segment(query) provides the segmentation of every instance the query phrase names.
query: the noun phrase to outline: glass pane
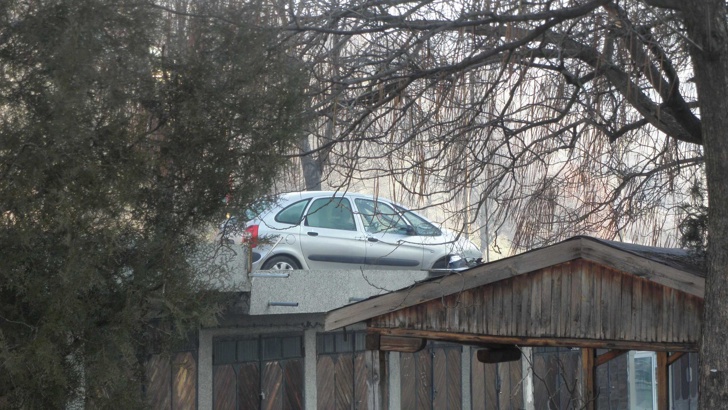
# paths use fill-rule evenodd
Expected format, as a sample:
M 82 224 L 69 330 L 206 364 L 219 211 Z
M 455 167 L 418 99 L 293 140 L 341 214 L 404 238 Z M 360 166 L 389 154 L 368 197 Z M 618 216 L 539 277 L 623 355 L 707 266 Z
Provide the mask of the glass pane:
M 653 410 L 653 379 L 654 375 L 653 370 L 653 363 L 651 357 L 635 357 L 634 361 L 635 373 L 635 402 L 636 410 Z
M 265 360 L 276 359 L 281 357 L 281 338 L 267 338 L 263 340 L 263 359 Z
M 320 348 L 322 353 L 333 353 L 335 352 L 334 341 L 334 334 L 323 334 L 322 336 L 322 340 L 323 342 Z
M 366 333 L 364 332 L 359 332 L 355 333 L 355 350 L 358 351 L 362 351 L 366 350 Z
M 283 338 L 282 342 L 283 346 L 283 358 L 293 358 L 302 357 L 302 347 L 301 338 L 296 336 L 297 337 L 289 337 Z
M 324 349 L 324 335 L 320 333 L 317 333 L 316 340 L 317 340 L 316 345 L 317 353 L 322 353 L 324 352 L 323 347 Z
M 373 216 L 375 212 L 375 205 L 374 201 L 362 199 L 355 199 L 357 209 L 366 231 L 370 232 L 374 232 L 376 230 L 373 226 Z
M 304 209 L 310 200 L 304 200 L 295 203 L 285 208 L 276 215 L 275 220 L 282 223 L 286 223 L 296 225 L 302 221 Z
M 336 352 L 351 352 L 353 349 L 353 334 L 349 333 L 336 333 Z
M 387 231 L 393 233 L 406 234 L 409 230 L 409 226 L 391 206 L 382 202 L 365 199 L 356 199 L 355 201 L 366 229 L 369 232 L 375 233 Z
M 238 362 L 254 361 L 258 360 L 258 343 L 257 339 L 251 339 L 247 340 L 242 340 L 238 341 L 238 347 L 237 356 Z
M 331 229 L 350 230 L 355 231 L 356 227 L 353 215 L 349 201 L 344 198 L 322 198 L 314 201 L 306 217 L 306 225 L 309 226 Z
M 399 207 L 397 208 L 402 214 L 407 221 L 414 227 L 417 235 L 424 236 L 438 236 L 442 234 L 441 230 L 436 227 L 426 220 L 420 216 L 409 210 Z
M 233 341 L 216 341 L 213 345 L 213 364 L 219 364 L 234 363 L 236 358 L 236 343 Z

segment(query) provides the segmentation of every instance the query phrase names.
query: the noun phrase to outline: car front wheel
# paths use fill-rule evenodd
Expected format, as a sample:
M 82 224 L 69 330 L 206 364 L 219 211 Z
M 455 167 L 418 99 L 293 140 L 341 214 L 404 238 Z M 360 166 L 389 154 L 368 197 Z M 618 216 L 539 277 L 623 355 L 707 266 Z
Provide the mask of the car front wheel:
M 292 270 L 299 269 L 299 267 L 295 260 L 287 256 L 274 256 L 264 263 L 261 269 L 264 270 Z
M 437 270 L 448 269 L 449 257 L 445 257 L 440 259 L 434 263 L 431 269 L 433 270 Z

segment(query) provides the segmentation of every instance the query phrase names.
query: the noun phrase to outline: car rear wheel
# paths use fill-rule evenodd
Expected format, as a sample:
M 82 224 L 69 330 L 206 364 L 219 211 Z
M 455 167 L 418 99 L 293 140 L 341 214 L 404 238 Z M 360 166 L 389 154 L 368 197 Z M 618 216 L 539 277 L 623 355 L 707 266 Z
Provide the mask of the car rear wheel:
M 275 256 L 271 258 L 262 265 L 262 270 L 291 270 L 300 269 L 296 261 L 289 257 L 280 255 L 282 256 Z

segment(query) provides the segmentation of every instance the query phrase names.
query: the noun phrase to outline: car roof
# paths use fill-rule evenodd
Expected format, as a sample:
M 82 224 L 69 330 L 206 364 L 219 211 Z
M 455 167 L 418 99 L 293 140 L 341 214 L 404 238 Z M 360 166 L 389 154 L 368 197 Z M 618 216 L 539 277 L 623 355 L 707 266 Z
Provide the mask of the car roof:
M 381 200 L 406 210 L 410 210 L 408 207 L 403 205 L 388 198 L 374 195 L 339 190 L 341 191 L 311 191 L 289 192 L 278 195 L 278 200 L 279 204 L 285 204 L 305 199 L 316 198 L 336 197 L 340 198 L 343 197 L 351 199 L 368 199 L 376 201 Z
M 288 200 L 305 199 L 315 197 L 338 197 L 359 198 L 375 198 L 375 196 L 366 194 L 344 191 L 301 191 L 299 192 L 291 192 L 279 195 L 281 199 Z M 385 198 L 381 198 L 390 202 L 391 200 Z

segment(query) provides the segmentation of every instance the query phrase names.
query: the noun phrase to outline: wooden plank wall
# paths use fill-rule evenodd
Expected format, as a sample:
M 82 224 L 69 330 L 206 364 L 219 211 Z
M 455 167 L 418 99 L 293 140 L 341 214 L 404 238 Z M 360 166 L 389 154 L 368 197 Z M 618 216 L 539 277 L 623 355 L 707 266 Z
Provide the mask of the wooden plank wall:
M 237 380 L 235 370 L 232 364 L 215 366 L 213 372 L 213 410 L 236 409 L 237 407 Z M 257 406 L 253 407 L 249 407 L 253 410 L 258 410 Z M 151 408 L 157 409 L 155 406 Z
M 160 355 L 155 355 L 148 361 L 146 370 L 148 379 L 147 396 L 151 408 L 176 410 L 192 409 L 196 408 L 197 394 L 197 361 L 194 352 L 178 352 L 171 359 Z
M 516 410 L 524 408 L 522 387 L 523 381 L 522 365 L 521 361 L 492 364 L 480 363 L 473 354 L 471 366 L 471 397 L 473 409 L 494 410 Z M 543 400 L 538 403 L 537 408 L 546 408 L 547 401 Z
M 400 357 L 401 375 L 400 384 L 401 410 L 433 409 L 458 410 L 462 408 L 462 351 L 460 346 L 454 345 L 429 345 L 425 349 L 415 353 L 402 353 Z
M 432 378 L 431 370 L 432 364 L 432 357 L 427 350 L 414 353 L 408 353 L 402 354 L 400 360 L 401 382 L 400 391 L 402 408 L 405 410 L 431 407 Z
M 351 352 L 336 354 L 320 354 L 317 359 L 317 405 L 320 410 L 338 409 L 361 410 L 366 410 L 370 408 L 370 394 L 374 393 L 371 389 L 376 389 L 375 380 L 376 376 L 374 370 L 374 352 L 370 351 Z
M 147 364 L 146 374 L 148 382 L 147 391 L 147 398 L 151 408 L 162 410 L 171 410 L 172 395 L 172 391 L 171 387 L 172 383 L 171 360 L 160 355 L 155 355 L 150 358 Z
M 676 343 L 696 343 L 699 334 L 703 302 L 701 298 L 631 275 L 583 260 L 575 260 L 454 294 L 373 318 L 369 323 L 369 327 L 451 332 L 503 336 L 542 337 Z

